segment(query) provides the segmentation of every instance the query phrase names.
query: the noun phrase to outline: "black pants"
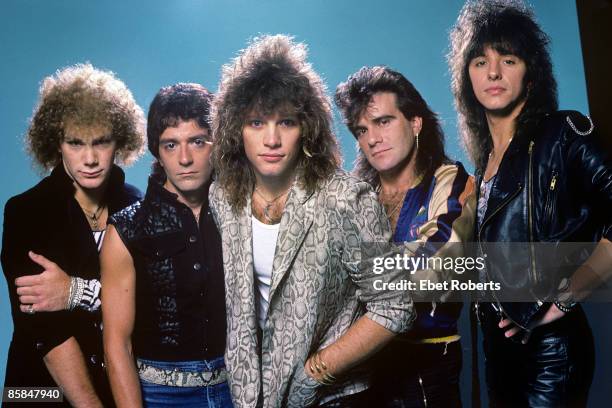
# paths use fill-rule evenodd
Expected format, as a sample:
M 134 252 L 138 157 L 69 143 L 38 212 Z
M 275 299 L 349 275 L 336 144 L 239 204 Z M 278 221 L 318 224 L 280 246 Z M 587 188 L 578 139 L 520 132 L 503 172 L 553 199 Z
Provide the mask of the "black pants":
M 488 304 L 481 304 L 479 316 L 484 337 L 483 344 L 485 354 L 487 387 L 490 407 L 552 407 L 582 407 L 586 406 L 594 369 L 594 349 L 592 333 L 582 309 L 578 307 L 557 321 L 534 329 L 528 343 L 523 345 L 518 338 L 505 338 L 504 331 L 498 327 L 501 315 Z
M 460 342 L 433 344 L 415 344 L 397 340 L 391 342 L 384 350 L 373 358 L 374 368 L 373 384 L 371 390 L 372 396 L 377 403 L 372 406 L 388 408 L 412 408 L 433 407 L 450 408 L 461 407 L 461 402 L 459 384 L 459 377 L 462 365 L 462 351 Z
M 351 395 L 339 398 L 317 406 L 320 408 L 371 408 L 377 406 L 376 402 L 372 397 L 370 390 L 366 390 L 361 392 Z

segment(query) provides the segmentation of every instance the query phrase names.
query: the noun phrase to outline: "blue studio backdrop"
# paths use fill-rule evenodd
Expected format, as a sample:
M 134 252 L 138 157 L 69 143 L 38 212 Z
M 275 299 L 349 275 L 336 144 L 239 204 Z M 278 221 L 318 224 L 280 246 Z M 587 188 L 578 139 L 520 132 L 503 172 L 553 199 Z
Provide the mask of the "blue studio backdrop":
M 25 152 L 23 138 L 36 100 L 41 79 L 67 65 L 88 61 L 97 67 L 113 71 L 126 83 L 145 112 L 152 98 L 160 87 L 179 82 L 197 82 L 216 91 L 221 65 L 227 62 L 254 36 L 265 33 L 286 33 L 308 44 L 311 63 L 327 82 L 331 96 L 337 84 L 364 65 L 387 65 L 403 73 L 411 80 L 443 122 L 449 155 L 472 168 L 459 142 L 445 56 L 448 45 L 448 32 L 463 4 L 463 0 L 397 0 L 393 1 L 339 0 L 210 0 L 87 1 L 77 0 L 3 0 L 0 4 L 0 127 L 3 143 L 0 153 L 0 205 L 4 206 L 8 198 L 34 185 L 40 178 Z M 543 29 L 552 37 L 552 55 L 559 86 L 560 107 L 588 111 L 584 74 L 575 2 L 571 0 L 533 0 L 532 4 Z M 605 350 L 602 339 L 609 335 L 612 318 L 591 320 L 597 342 L 597 369 L 591 395 L 591 406 L 602 406 L 607 386 L 612 384 L 611 352 Z M 0 382 L 4 379 L 6 356 L 13 329 L 5 279 L 0 279 Z M 342 124 L 336 112 L 336 127 L 344 156 L 344 168 L 351 169 L 356 152 L 354 139 Z M 127 171 L 127 181 L 144 190 L 152 158 L 149 153 Z M 464 404 L 469 402 L 469 341 L 466 335 L 463 343 L 465 352 L 462 384 Z M 606 317 L 600 304 L 593 313 Z M 461 324 L 465 330 L 467 320 L 464 314 Z

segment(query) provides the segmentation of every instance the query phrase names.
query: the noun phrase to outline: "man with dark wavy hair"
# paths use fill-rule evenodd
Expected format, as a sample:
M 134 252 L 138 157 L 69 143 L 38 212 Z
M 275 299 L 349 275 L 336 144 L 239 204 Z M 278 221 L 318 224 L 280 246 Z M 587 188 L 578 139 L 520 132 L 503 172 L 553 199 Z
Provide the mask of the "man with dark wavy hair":
M 386 279 L 389 274 L 377 275 L 364 266 L 368 258 L 368 243 L 388 242 L 391 234 L 385 214 L 368 184 L 339 170 L 339 155 L 332 127 L 331 107 L 322 81 L 307 61 L 305 45 L 293 42 L 287 35 L 259 37 L 224 69 L 213 112 L 214 151 L 213 160 L 218 177 L 211 189 L 211 206 L 222 236 L 228 317 L 228 339 L 226 358 L 233 401 L 237 407 L 303 407 L 317 404 L 328 407 L 371 407 L 374 403 L 368 399 L 368 373 L 360 364 L 398 333 L 408 329 L 414 316 L 412 303 L 403 291 L 374 290 L 373 279 Z
M 220 238 L 208 207 L 208 189 L 211 179 L 212 167 L 210 163 L 211 141 L 209 118 L 212 96 L 202 85 L 181 83 L 160 89 L 151 104 L 148 116 L 147 136 L 149 151 L 156 157 L 145 198 L 111 217 L 104 249 L 101 253 L 104 337 L 109 376 L 114 397 L 119 407 L 153 406 L 158 407 L 231 407 L 223 356 L 226 328 Z
M 459 162 L 451 162 L 445 155 L 442 130 L 437 118 L 415 87 L 402 74 L 387 67 L 362 67 L 337 87 L 335 100 L 342 112 L 346 124 L 357 140 L 359 148 L 355 174 L 371 183 L 378 193 L 378 198 L 385 208 L 394 232 L 393 241 L 397 243 L 416 242 L 431 249 L 430 255 L 442 256 L 439 249 L 449 242 L 455 251 L 471 238 L 474 218 L 474 181 Z M 377 368 L 373 390 L 376 394 L 377 405 L 383 407 L 412 406 L 456 407 L 461 406 L 459 379 L 462 362 L 462 352 L 457 327 L 462 304 L 457 302 L 435 302 L 416 302 L 417 320 L 411 330 L 393 339 L 387 347 L 373 359 Z M 433 274 L 419 271 L 418 280 L 446 281 L 452 278 L 450 274 L 432 270 Z
M 549 39 L 536 22 L 531 10 L 520 1 L 469 1 L 464 7 L 450 35 L 451 49 L 449 56 L 453 90 L 463 139 L 476 166 L 478 191 L 477 241 L 481 248 L 500 248 L 501 243 L 529 243 L 525 257 L 515 253 L 501 266 L 490 257 L 480 279 L 504 282 L 503 288 L 520 284 L 526 298 L 476 303 L 476 311 L 483 331 L 489 396 L 492 406 L 535 406 L 540 407 L 585 406 L 593 374 L 594 355 L 592 334 L 584 313 L 577 301 L 584 299 L 612 268 L 610 242 L 612 235 L 612 162 L 597 137 L 591 119 L 573 111 L 557 111 L 556 83 L 548 50 Z M 598 243 L 594 253 L 578 268 L 542 268 L 542 258 L 537 256 L 535 243 L 586 242 Z M 544 297 L 538 296 L 536 290 L 544 282 L 550 282 L 550 293 Z

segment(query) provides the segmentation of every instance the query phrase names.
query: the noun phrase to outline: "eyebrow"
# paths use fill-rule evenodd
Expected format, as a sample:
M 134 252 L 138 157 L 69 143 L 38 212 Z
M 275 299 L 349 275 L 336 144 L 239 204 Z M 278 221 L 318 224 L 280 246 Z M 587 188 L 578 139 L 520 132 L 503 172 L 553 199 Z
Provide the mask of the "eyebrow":
M 79 136 L 71 136 L 65 135 L 63 139 L 66 142 L 77 142 L 86 143 L 86 141 L 83 137 Z M 112 134 L 108 134 L 91 139 L 92 144 L 93 143 L 100 142 L 109 140 L 113 140 L 112 138 Z
M 112 135 L 110 134 L 106 135 L 104 135 L 99 137 L 92 140 L 93 143 L 98 142 L 110 140 L 112 140 Z
M 205 139 L 210 138 L 210 134 L 205 133 L 201 133 L 196 135 L 188 137 L 186 141 L 192 141 L 200 138 Z M 160 138 L 159 143 L 177 143 L 179 142 L 177 138 Z
M 372 121 L 378 124 L 379 123 L 383 120 L 388 119 L 395 119 L 396 117 L 395 115 L 385 114 L 387 115 L 382 115 L 378 117 L 373 118 Z

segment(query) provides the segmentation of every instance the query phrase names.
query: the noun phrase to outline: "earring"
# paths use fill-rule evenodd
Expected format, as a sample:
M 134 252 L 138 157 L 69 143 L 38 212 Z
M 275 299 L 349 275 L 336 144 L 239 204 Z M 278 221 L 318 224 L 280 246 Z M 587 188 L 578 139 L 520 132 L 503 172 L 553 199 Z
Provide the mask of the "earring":
M 311 153 L 308 150 L 304 144 L 302 148 L 302 149 L 305 156 L 309 158 L 312 158 L 313 157 Z
M 416 150 L 418 150 L 419 146 L 419 133 L 416 133 L 415 136 Z

